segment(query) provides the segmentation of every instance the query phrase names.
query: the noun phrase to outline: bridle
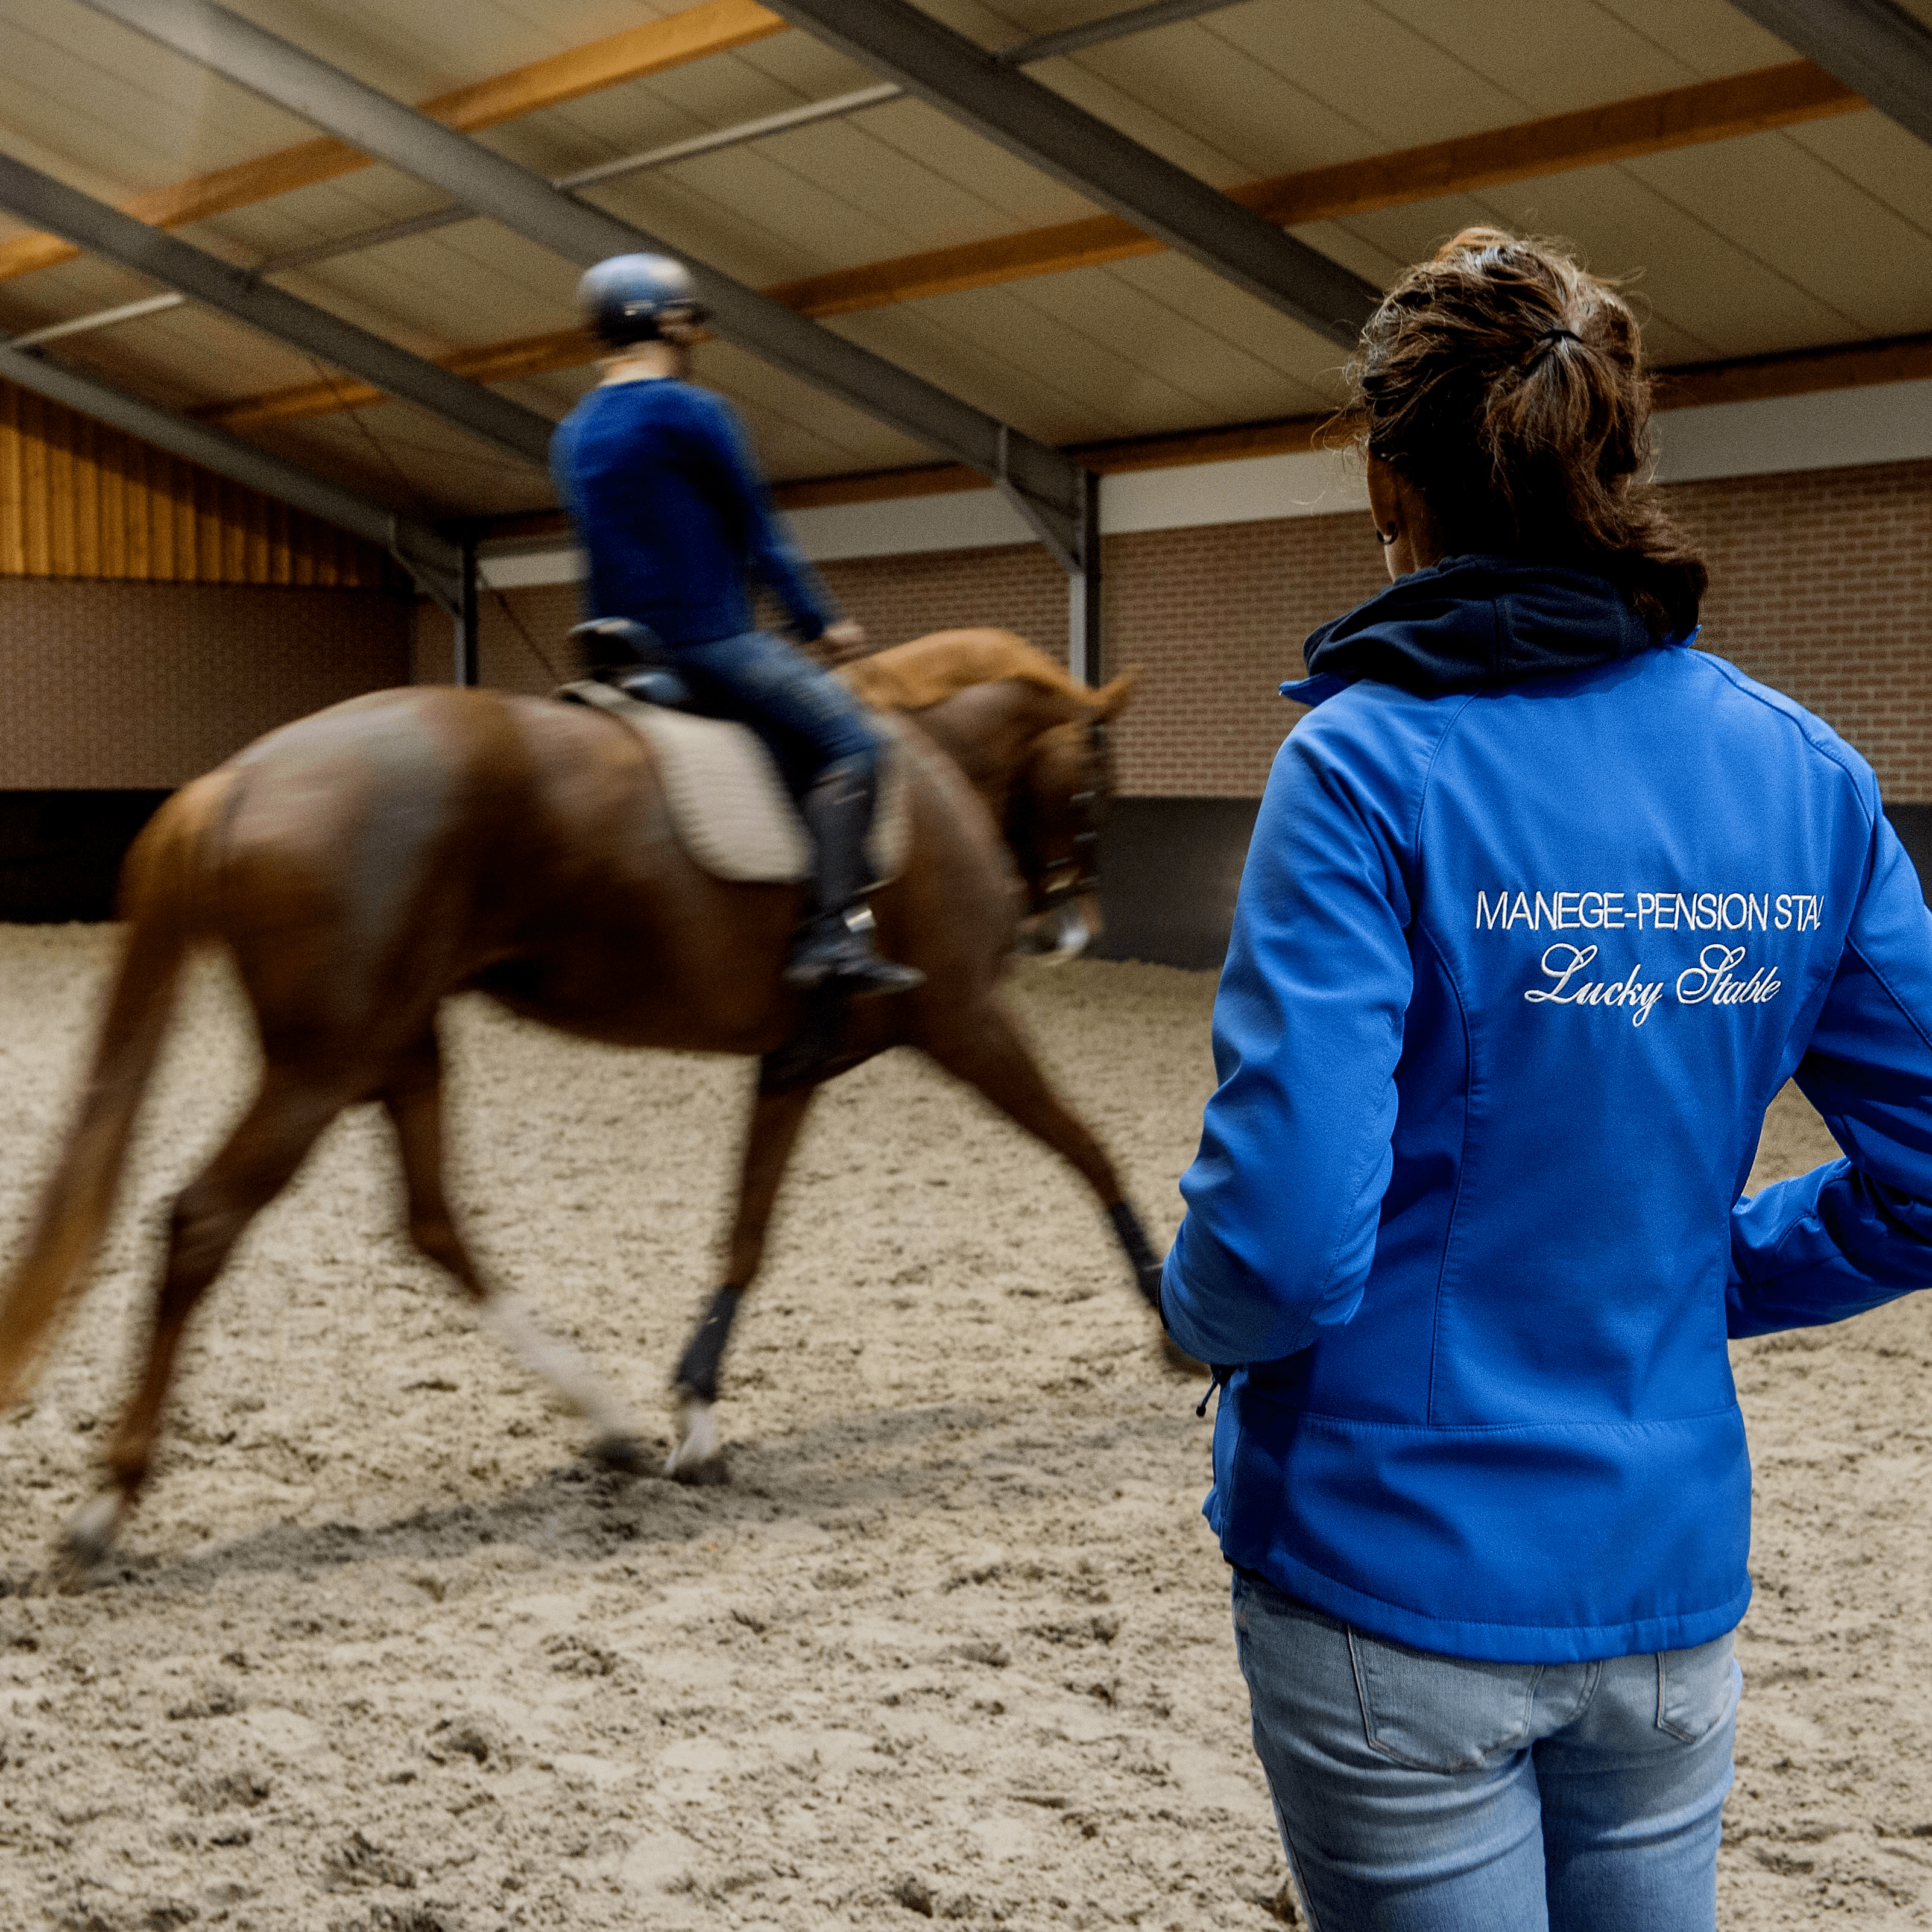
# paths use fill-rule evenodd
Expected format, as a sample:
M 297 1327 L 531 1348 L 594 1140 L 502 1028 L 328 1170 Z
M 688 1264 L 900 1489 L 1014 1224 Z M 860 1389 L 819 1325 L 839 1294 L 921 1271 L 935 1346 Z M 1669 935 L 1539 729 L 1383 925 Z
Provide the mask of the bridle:
M 1100 884 L 1099 850 L 1102 794 L 1098 785 L 1090 785 L 1071 795 L 1067 802 L 1075 820 L 1071 856 L 1043 869 L 1036 884 L 1028 882 L 1038 901 L 1037 913 L 1048 914 L 1096 890 Z M 1031 819 L 1036 808 L 1030 793 L 1022 788 L 1015 798 L 1015 811 L 1010 814 L 1009 834 L 1016 852 L 1030 855 L 1035 826 L 1011 822 Z M 1096 770 L 1103 769 L 1108 741 L 1104 721 L 1095 718 L 1087 721 L 1088 749 Z

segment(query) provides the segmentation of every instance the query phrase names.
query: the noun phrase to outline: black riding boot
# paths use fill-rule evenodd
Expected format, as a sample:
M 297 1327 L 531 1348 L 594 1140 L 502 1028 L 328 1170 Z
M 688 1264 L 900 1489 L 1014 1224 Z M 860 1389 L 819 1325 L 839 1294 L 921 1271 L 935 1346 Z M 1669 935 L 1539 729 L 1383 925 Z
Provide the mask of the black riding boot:
M 866 760 L 845 758 L 833 764 L 820 775 L 802 801 L 802 812 L 815 848 L 815 912 L 796 936 L 782 975 L 786 986 L 804 992 L 827 986 L 855 995 L 902 992 L 923 984 L 923 974 L 879 956 L 873 944 L 874 922 L 866 899 L 872 876 L 864 847 L 874 817 L 877 787 L 876 774 Z

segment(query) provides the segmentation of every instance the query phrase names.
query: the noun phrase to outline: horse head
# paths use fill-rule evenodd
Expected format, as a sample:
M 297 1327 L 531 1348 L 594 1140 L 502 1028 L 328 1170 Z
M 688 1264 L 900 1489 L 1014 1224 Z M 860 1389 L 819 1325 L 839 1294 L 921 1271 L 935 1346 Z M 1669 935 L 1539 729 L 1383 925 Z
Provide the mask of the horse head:
M 842 673 L 868 704 L 911 714 L 956 761 L 992 812 L 1012 858 L 1024 896 L 1019 950 L 1060 960 L 1076 957 L 1102 928 L 1098 896 L 1098 837 L 1112 784 L 1108 724 L 1128 702 L 1138 674 L 1130 669 L 1098 689 L 1085 686 L 1016 634 L 987 628 L 933 634 L 845 666 Z

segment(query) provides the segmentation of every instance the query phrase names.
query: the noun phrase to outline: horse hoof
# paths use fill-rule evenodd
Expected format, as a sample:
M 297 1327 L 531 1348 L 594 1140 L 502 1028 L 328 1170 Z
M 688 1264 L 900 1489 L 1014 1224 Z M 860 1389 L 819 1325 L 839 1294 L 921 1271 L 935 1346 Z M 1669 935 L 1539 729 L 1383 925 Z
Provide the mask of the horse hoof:
M 666 1472 L 671 1479 L 688 1487 L 727 1486 L 732 1481 L 728 1466 L 722 1455 L 704 1462 L 679 1461 L 675 1456 L 667 1462 Z
M 666 1462 L 664 1473 L 675 1480 L 692 1486 L 715 1486 L 729 1483 L 729 1476 L 718 1439 L 713 1403 L 688 1392 L 680 1390 L 678 1399 L 679 1426 L 677 1439 Z
M 1163 1364 L 1171 1373 L 1192 1378 L 1208 1374 L 1207 1366 L 1198 1361 L 1177 1345 L 1169 1336 L 1163 1334 L 1160 1342 Z
M 605 1436 L 592 1442 L 587 1451 L 590 1459 L 606 1469 L 622 1474 L 634 1476 L 645 1474 L 649 1466 L 649 1454 L 642 1440 L 632 1434 L 623 1433 Z
M 68 1580 L 77 1580 L 104 1561 L 112 1548 L 129 1505 L 120 1492 L 109 1490 L 94 1496 L 70 1517 L 58 1548 L 58 1568 Z

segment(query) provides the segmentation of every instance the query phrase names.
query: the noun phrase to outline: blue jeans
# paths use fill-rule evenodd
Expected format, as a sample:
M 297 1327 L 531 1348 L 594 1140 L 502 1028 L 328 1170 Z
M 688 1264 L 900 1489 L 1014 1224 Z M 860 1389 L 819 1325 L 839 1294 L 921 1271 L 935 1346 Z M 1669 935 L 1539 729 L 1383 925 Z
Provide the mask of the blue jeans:
M 1741 1681 L 1730 1634 L 1695 1648 L 1569 1665 L 1505 1665 L 1436 1655 L 1368 1636 L 1298 1603 L 1262 1578 L 1238 1571 L 1233 1591 L 1238 1654 L 1251 1694 L 1254 1742 L 1268 1776 L 1287 1858 L 1314 1932 L 1712 1932 L 1715 1923 L 1715 1864 Z
M 764 739 L 794 791 L 802 793 L 827 766 L 842 760 L 860 759 L 875 766 L 883 751 L 878 730 L 843 682 L 802 652 L 768 633 L 755 632 L 672 648 L 671 661 L 705 710 L 742 721 Z

